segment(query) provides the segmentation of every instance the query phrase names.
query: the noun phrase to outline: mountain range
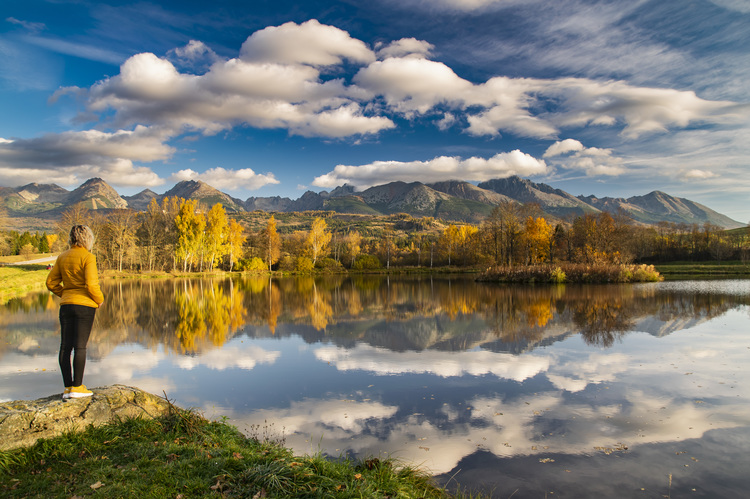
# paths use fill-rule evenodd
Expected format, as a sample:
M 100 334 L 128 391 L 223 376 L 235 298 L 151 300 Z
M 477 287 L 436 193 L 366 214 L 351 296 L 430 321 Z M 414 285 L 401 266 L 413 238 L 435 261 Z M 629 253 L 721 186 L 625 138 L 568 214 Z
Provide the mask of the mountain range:
M 419 182 L 393 182 L 369 188 L 360 192 L 347 185 L 318 193 L 308 191 L 295 200 L 285 197 L 251 197 L 244 201 L 230 196 L 201 181 L 181 181 L 162 195 L 147 189 L 133 196 L 121 196 L 102 179 L 92 178 L 71 192 L 57 185 L 34 183 L 14 188 L 0 186 L 0 206 L 4 206 L 12 217 L 33 216 L 43 218 L 55 217 L 73 204 L 82 203 L 90 209 L 132 209 L 143 212 L 153 198 L 159 201 L 165 197 L 177 197 L 198 200 L 209 206 L 220 202 L 228 212 L 256 211 L 285 212 L 323 210 L 352 214 L 375 215 L 406 213 L 415 217 L 429 216 L 446 220 L 478 223 L 491 213 L 495 206 L 506 201 L 538 204 L 546 216 L 553 220 L 586 214 L 623 212 L 639 223 L 652 224 L 662 221 L 692 224 L 710 223 L 725 228 L 737 228 L 745 225 L 698 203 L 658 191 L 628 198 L 598 198 L 594 196 L 575 196 L 550 186 L 514 176 L 502 179 L 495 179 L 475 185 L 461 181 L 450 181 L 427 184 Z

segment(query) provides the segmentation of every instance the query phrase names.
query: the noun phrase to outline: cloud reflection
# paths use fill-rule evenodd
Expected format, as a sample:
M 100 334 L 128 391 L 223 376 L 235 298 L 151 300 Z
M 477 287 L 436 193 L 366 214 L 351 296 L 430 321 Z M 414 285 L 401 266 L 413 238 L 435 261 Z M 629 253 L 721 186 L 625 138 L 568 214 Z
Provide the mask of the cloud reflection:
M 212 350 L 198 356 L 182 356 L 174 358 L 174 364 L 183 369 L 191 370 L 199 366 L 204 366 L 210 369 L 221 370 L 236 368 L 251 370 L 258 364 L 273 364 L 280 356 L 282 352 L 276 351 L 268 351 L 262 348 L 254 346 L 249 346 L 245 348 L 233 347 L 225 347 L 220 350 Z
M 522 381 L 548 369 L 550 363 L 546 358 L 528 355 L 521 357 L 509 354 L 484 351 L 451 352 L 435 351 L 418 351 L 397 352 L 360 343 L 352 348 L 323 347 L 315 350 L 316 358 L 329 363 L 342 371 L 362 369 L 379 375 L 408 374 L 431 374 L 443 377 L 470 375 L 476 376 L 491 374 L 502 378 Z

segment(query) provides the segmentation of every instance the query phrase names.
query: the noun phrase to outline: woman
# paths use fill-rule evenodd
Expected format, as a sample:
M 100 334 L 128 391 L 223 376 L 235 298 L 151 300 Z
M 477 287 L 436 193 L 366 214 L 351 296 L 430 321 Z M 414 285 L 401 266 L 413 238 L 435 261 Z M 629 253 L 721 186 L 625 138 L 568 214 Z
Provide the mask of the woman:
M 46 280 L 46 286 L 52 292 L 61 297 L 59 316 L 61 328 L 61 342 L 59 354 L 59 363 L 65 387 L 62 399 L 90 397 L 93 393 L 82 384 L 86 358 L 86 348 L 97 308 L 103 303 L 104 298 L 99 285 L 95 256 L 90 251 L 94 243 L 94 236 L 90 228 L 84 225 L 75 225 L 70 232 L 69 243 L 70 249 L 59 255 Z M 71 353 L 73 353 L 73 361 L 71 370 Z

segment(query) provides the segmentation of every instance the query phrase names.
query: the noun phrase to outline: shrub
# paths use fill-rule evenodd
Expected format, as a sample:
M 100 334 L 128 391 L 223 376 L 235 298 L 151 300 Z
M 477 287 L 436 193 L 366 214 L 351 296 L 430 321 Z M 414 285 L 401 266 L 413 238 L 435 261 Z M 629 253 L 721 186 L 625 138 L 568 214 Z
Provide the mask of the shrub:
M 258 257 L 253 257 L 248 263 L 245 270 L 249 272 L 264 272 L 268 270 L 268 269 L 263 260 Z
M 315 267 L 326 272 L 340 272 L 344 271 L 343 265 L 338 261 L 334 259 L 330 258 L 324 258 L 316 261 Z
M 381 266 L 380 262 L 377 257 L 373 255 L 365 254 L 360 254 L 356 258 L 352 268 L 356 270 L 372 270 L 379 269 Z
M 311 259 L 307 257 L 303 257 L 299 256 L 301 257 L 297 257 L 295 264 L 295 271 L 302 273 L 309 273 L 313 271 L 314 267 L 313 263 Z
M 295 270 L 296 260 L 295 258 L 288 254 L 286 254 L 279 260 L 278 265 L 278 270 L 286 272 L 291 272 Z
M 555 283 L 566 283 L 566 274 L 559 266 L 554 268 L 550 274 L 550 282 Z

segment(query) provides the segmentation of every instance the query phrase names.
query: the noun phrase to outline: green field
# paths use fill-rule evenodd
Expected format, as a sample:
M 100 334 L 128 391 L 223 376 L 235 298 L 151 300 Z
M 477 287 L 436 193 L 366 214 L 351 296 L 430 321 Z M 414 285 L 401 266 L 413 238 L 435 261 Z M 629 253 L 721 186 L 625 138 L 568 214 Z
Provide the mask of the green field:
M 668 279 L 681 278 L 717 278 L 734 277 L 743 278 L 750 277 L 750 262 L 732 261 L 724 262 L 672 262 L 654 265 L 659 272 Z

